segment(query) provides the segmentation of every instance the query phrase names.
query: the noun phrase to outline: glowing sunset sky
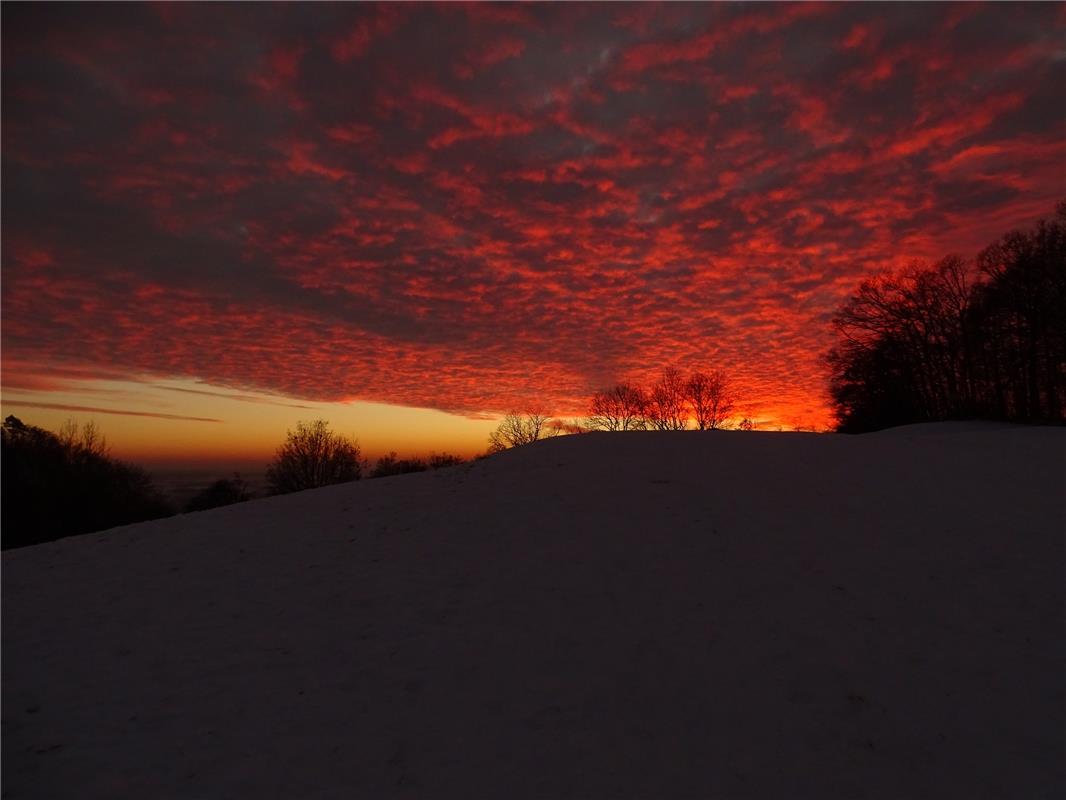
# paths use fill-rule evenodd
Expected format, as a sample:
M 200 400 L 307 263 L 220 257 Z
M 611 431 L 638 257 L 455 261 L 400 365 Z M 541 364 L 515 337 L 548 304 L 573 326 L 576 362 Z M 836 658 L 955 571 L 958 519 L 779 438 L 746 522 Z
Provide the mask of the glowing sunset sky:
M 324 416 L 370 449 L 482 451 L 493 413 L 534 405 L 565 416 L 583 416 L 590 391 L 619 378 L 650 380 L 662 365 L 726 369 L 745 392 L 743 408 L 772 426 L 829 423 L 823 355 L 831 340 L 828 318 L 864 275 L 918 258 L 974 253 L 1006 231 L 1050 214 L 1066 188 L 1066 4 L 1035 5 L 368 5 L 4 5 L 3 10 L 3 411 L 52 429 L 68 416 L 97 420 L 119 453 L 138 457 L 269 452 L 296 420 Z

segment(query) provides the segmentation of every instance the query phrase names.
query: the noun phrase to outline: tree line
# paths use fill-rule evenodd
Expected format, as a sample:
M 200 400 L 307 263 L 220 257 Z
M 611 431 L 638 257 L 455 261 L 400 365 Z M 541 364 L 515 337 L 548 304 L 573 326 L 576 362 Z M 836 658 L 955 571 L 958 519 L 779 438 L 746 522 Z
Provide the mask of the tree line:
M 619 431 L 634 430 L 685 430 L 691 426 L 698 430 L 714 430 L 723 428 L 734 414 L 737 400 L 732 384 L 725 372 L 718 370 L 708 372 L 694 371 L 686 376 L 677 368 L 665 368 L 655 383 L 648 389 L 627 380 L 597 392 L 592 397 L 586 425 L 589 430 Z
M 114 459 L 103 436 L 91 421 L 80 428 L 71 420 L 57 433 L 24 423 L 15 416 L 7 416 L 0 430 L 0 485 L 3 500 L 0 545 L 4 549 L 42 543 L 67 536 L 102 530 L 112 527 L 229 505 L 252 499 L 257 495 L 238 474 L 213 481 L 179 508 L 161 492 L 145 469 Z M 394 451 L 380 458 L 373 465 L 362 457 L 358 442 L 331 430 L 326 420 L 315 420 L 290 429 L 267 467 L 265 495 L 277 495 L 351 481 L 439 469 L 463 463 L 463 458 L 445 453 L 431 455 L 427 458 L 398 458 Z
M 723 370 L 703 371 L 695 370 L 686 375 L 675 367 L 663 369 L 658 379 L 648 388 L 636 382 L 625 380 L 595 392 L 589 402 L 588 414 L 584 419 L 576 421 L 554 419 L 541 411 L 509 412 L 490 435 L 488 453 L 494 453 L 565 433 L 579 433 L 588 431 L 713 430 L 724 428 L 736 415 L 738 396 L 728 375 Z M 742 430 L 755 430 L 756 423 L 746 416 L 735 426 Z
M 110 457 L 106 442 L 92 422 L 80 428 L 72 422 L 67 423 L 58 434 L 25 424 L 15 416 L 9 416 L 3 422 L 0 449 L 0 491 L 2 495 L 2 531 L 0 543 L 5 548 L 36 544 L 69 535 L 89 532 L 165 516 L 173 512 L 169 502 L 154 486 L 149 474 L 141 468 L 120 462 Z
M 373 479 L 451 467 L 465 462 L 461 457 L 446 453 L 435 453 L 426 458 L 399 458 L 394 450 L 379 458 L 373 468 L 362 456 L 358 442 L 331 430 L 327 421 L 320 419 L 308 423 L 299 422 L 294 430 L 288 431 L 285 442 L 278 447 L 266 473 L 269 494 L 276 495 L 359 480 L 365 478 Z
M 1030 230 L 1010 232 L 970 260 L 951 255 L 932 265 L 918 264 L 864 281 L 839 310 L 832 323 L 839 339 L 826 358 L 830 374 L 830 393 L 840 432 L 859 432 L 916 422 L 974 418 L 1035 423 L 1063 423 L 1066 406 L 1066 200 L 1051 220 L 1041 220 Z

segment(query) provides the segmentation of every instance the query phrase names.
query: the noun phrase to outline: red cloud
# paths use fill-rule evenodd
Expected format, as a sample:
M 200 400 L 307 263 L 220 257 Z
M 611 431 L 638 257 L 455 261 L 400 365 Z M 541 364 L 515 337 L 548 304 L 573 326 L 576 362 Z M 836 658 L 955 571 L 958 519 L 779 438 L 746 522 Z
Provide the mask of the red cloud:
M 720 21 L 716 19 L 710 23 L 707 30 L 697 35 L 668 42 L 642 43 L 631 48 L 623 55 L 622 64 L 625 70 L 632 72 L 683 62 L 698 62 L 707 58 L 718 48 L 736 43 L 738 39 L 752 34 L 765 35 L 812 15 L 824 13 L 824 7 L 817 3 L 795 3 L 765 11 L 759 10 Z
M 977 248 L 1003 231 L 1050 210 L 1061 193 L 1066 120 L 1054 93 L 1063 76 L 1057 36 L 1062 17 L 1055 7 L 918 7 L 905 16 L 860 6 L 573 6 L 477 4 L 469 6 L 320 6 L 304 14 L 286 6 L 199 6 L 102 26 L 74 6 L 5 12 L 5 255 L 3 283 L 4 387 L 62 387 L 89 377 L 180 377 L 316 400 L 366 399 L 474 414 L 537 403 L 558 413 L 580 414 L 592 389 L 619 378 L 649 379 L 663 365 L 726 368 L 746 390 L 748 410 L 764 418 L 828 421 L 822 354 L 829 342 L 828 318 L 861 278 L 883 267 Z
M 502 37 L 467 55 L 455 66 L 454 70 L 457 76 L 464 79 L 470 79 L 479 71 L 520 55 L 526 49 L 524 40 L 513 37 Z
M 370 12 L 351 25 L 346 34 L 333 40 L 330 49 L 333 58 L 339 62 L 347 62 L 364 54 L 374 40 L 392 33 L 403 21 L 404 10 L 395 4 L 366 4 Z

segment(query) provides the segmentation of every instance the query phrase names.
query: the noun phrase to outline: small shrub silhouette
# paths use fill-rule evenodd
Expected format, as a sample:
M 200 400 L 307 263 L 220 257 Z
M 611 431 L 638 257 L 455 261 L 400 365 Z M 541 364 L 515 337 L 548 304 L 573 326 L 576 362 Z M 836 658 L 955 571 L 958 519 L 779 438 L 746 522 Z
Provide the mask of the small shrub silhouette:
M 235 473 L 233 477 L 228 479 L 224 478 L 217 480 L 191 498 L 183 508 L 186 513 L 206 510 L 247 501 L 253 496 L 248 487 L 239 474 Z

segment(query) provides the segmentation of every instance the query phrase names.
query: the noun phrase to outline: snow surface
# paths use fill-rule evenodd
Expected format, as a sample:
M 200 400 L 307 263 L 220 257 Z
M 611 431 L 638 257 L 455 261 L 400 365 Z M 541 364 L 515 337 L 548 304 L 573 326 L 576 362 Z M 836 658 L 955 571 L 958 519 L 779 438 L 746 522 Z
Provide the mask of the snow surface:
M 1065 429 L 943 427 L 864 436 L 723 432 L 592 434 L 551 440 L 454 469 L 343 485 L 69 539 L 3 554 L 3 793 L 12 798 L 460 797 L 465 798 L 1057 798 L 1066 796 Z

